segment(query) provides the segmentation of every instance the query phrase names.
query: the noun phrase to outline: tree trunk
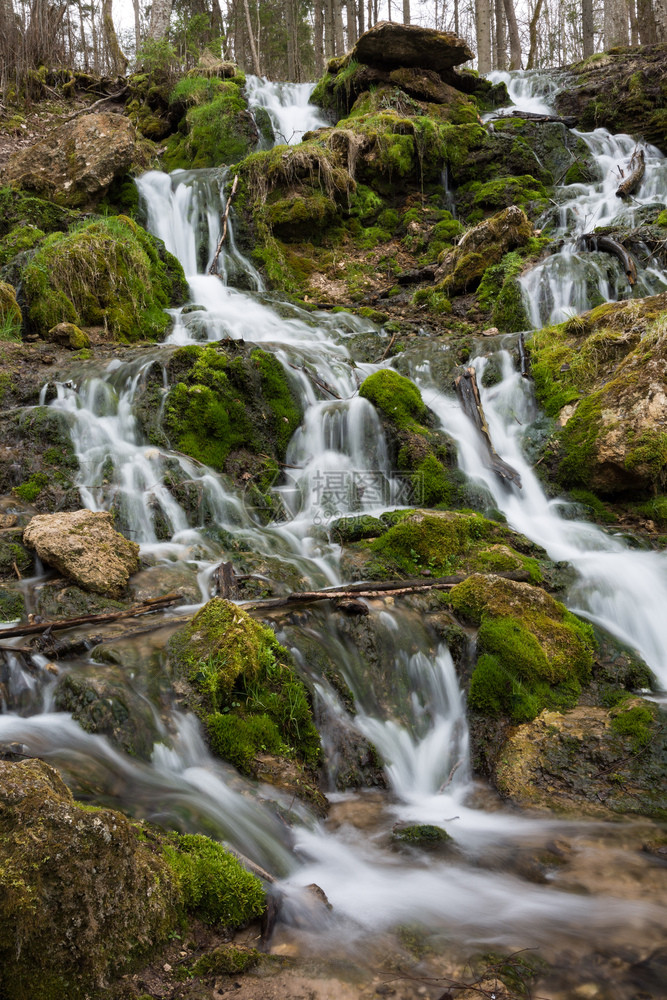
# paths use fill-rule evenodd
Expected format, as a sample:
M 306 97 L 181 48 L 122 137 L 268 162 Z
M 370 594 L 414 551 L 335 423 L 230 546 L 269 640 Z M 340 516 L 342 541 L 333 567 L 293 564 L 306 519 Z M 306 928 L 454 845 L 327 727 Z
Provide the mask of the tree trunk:
M 458 37 L 460 33 L 459 24 L 459 0 L 454 0 L 454 32 Z M 508 1 L 511 2 L 511 0 Z
M 537 46 L 538 42 L 537 35 L 537 28 L 542 7 L 543 0 L 536 0 L 535 8 L 529 24 L 529 34 L 530 46 L 526 69 L 531 69 L 535 68 L 535 62 L 537 51 Z
M 504 5 L 508 28 L 510 55 L 509 70 L 521 70 L 521 42 L 520 37 L 513 0 L 504 0 Z
M 324 72 L 324 26 L 323 5 L 322 0 L 315 0 L 314 7 L 314 46 L 316 77 L 320 78 Z
M 475 0 L 478 70 L 481 75 L 492 71 L 491 54 L 491 20 L 490 15 L 491 11 L 490 0 Z
M 172 0 L 153 0 L 151 11 L 151 18 L 148 33 L 148 38 L 156 40 L 166 37 L 168 33 L 171 15 L 172 5 Z
M 494 0 L 495 14 L 495 27 L 496 53 L 495 68 L 502 71 L 506 69 L 506 45 L 505 20 L 503 0 Z
M 285 15 L 287 39 L 287 74 L 289 81 L 297 82 L 297 46 L 296 29 L 295 6 L 294 0 L 285 0 Z
M 113 0 L 102 0 L 102 15 L 104 34 L 112 71 L 118 74 L 125 74 L 128 64 L 128 60 L 122 51 L 118 40 L 113 22 L 112 12 Z
M 253 33 L 248 0 L 243 0 L 243 4 L 246 26 L 248 44 L 250 49 L 253 66 L 253 71 L 257 76 L 261 76 L 261 70 Z
M 667 0 L 654 0 L 654 12 L 656 28 L 656 41 L 661 42 L 667 41 Z
M 333 0 L 334 16 L 335 48 L 335 55 L 339 56 L 345 54 L 344 31 L 342 11 L 343 0 Z
M 594 54 L 595 48 L 594 21 L 594 17 L 593 0 L 582 0 L 582 26 L 583 48 L 583 58 L 587 58 Z
M 346 0 L 347 20 L 347 41 L 348 49 L 351 49 L 356 43 L 358 37 L 357 32 L 357 13 L 355 0 Z
M 358 0 L 357 12 L 358 14 L 358 38 L 364 33 L 365 29 L 365 11 L 364 0 Z
M 407 25 L 411 23 L 410 0 L 403 0 L 403 23 Z
M 630 0 L 628 5 L 630 24 L 630 43 L 633 47 L 639 44 L 639 29 L 637 15 L 637 4 L 636 0 Z
M 605 50 L 618 46 L 628 45 L 628 17 L 627 0 L 604 0 L 604 44 Z
M 653 3 L 649 0 L 637 0 L 636 4 L 637 14 L 637 20 L 640 44 L 651 44 L 657 42 L 656 19 Z
M 334 56 L 335 52 L 334 27 L 334 4 L 335 0 L 325 0 L 324 14 L 325 36 L 325 58 L 328 60 Z

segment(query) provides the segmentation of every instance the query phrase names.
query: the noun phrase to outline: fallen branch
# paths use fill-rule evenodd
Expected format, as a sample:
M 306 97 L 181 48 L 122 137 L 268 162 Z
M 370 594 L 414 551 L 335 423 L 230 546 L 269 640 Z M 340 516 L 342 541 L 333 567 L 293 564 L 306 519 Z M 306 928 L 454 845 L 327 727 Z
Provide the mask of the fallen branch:
M 645 172 L 645 155 L 643 149 L 635 149 L 632 155 L 628 168 L 630 172 L 628 176 L 619 186 L 616 191 L 616 197 L 626 198 L 635 191 L 643 179 Z
M 632 257 L 621 243 L 610 236 L 592 233 L 581 236 L 581 245 L 584 250 L 605 252 L 617 257 L 622 266 L 630 285 L 635 286 L 637 278 L 636 266 Z
M 553 115 L 514 109 L 509 114 L 502 114 L 495 117 L 492 121 L 501 121 L 509 117 L 524 119 L 538 124 L 543 123 L 553 123 L 562 124 L 569 128 L 575 127 L 577 120 L 575 116 L 563 116 Z
M 240 604 L 245 611 L 264 611 L 301 604 L 331 600 L 336 601 L 358 600 L 362 598 L 375 599 L 386 595 L 399 596 L 431 590 L 447 590 L 466 580 L 467 575 L 453 575 L 428 580 L 416 579 L 378 583 L 367 583 L 353 584 L 343 589 L 295 592 L 285 597 L 254 601 Z M 520 582 L 529 582 L 529 574 L 524 571 L 511 571 L 494 574 L 504 578 Z
M 33 634 L 38 634 L 77 627 L 81 625 L 103 623 L 128 618 L 132 618 L 151 613 L 173 606 L 182 600 L 181 594 L 173 593 L 162 597 L 149 599 L 128 609 L 108 613 L 87 615 L 71 618 L 52 621 L 30 622 L 26 624 L 0 630 L 0 642 L 4 639 Z
M 222 232 L 210 267 L 208 272 L 211 276 L 217 274 L 217 267 L 218 261 L 227 232 L 229 213 L 232 200 L 236 192 L 238 183 L 238 175 L 236 173 L 230 193 L 228 197 L 222 221 Z
M 513 483 L 521 489 L 521 479 L 519 473 L 512 467 L 498 456 L 492 443 L 488 426 L 482 406 L 474 368 L 470 367 L 462 370 L 461 374 L 455 379 L 455 385 L 463 410 L 475 425 L 488 453 L 489 461 L 487 466 L 502 479 Z

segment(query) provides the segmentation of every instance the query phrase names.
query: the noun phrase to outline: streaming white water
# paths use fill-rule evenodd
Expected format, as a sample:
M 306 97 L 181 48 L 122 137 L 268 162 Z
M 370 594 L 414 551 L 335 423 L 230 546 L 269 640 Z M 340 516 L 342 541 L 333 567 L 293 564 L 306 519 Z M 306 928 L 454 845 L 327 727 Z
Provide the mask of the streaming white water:
M 150 764 L 127 757 L 39 699 L 45 679 L 14 655 L 7 661 L 7 710 L 0 718 L 0 746 L 11 744 L 60 766 L 79 793 L 172 826 L 213 833 L 280 876 L 286 894 L 284 917 L 306 913 L 317 954 L 331 945 L 349 947 L 398 924 L 420 923 L 451 944 L 582 949 L 637 940 L 656 943 L 664 911 L 631 892 L 625 900 L 607 883 L 596 894 L 582 895 L 554 872 L 542 886 L 510 872 L 514 851 L 542 846 L 558 835 L 572 844 L 600 834 L 587 825 L 564 824 L 475 805 L 464 703 L 449 650 L 435 643 L 423 624 L 390 605 L 370 608 L 368 627 L 378 645 L 377 682 L 362 654 L 331 627 L 309 625 L 309 639 L 331 656 L 354 695 L 358 714 L 344 724 L 374 742 L 384 759 L 389 787 L 369 828 L 345 820 L 345 809 L 368 805 L 363 795 L 331 796 L 344 819 L 327 825 L 275 789 L 255 786 L 209 755 L 196 721 L 172 712 Z M 308 313 L 265 292 L 259 274 L 235 244 L 233 217 L 216 276 L 207 273 L 216 248 L 227 177 L 224 171 L 181 171 L 169 176 L 152 171 L 138 181 L 150 227 L 184 263 L 192 302 L 174 313 L 174 328 L 165 346 L 109 368 L 80 386 L 60 384 L 53 405 L 67 417 L 79 461 L 82 501 L 93 510 L 112 508 L 143 552 L 167 563 L 184 561 L 198 569 L 203 601 L 208 595 L 208 573 L 225 551 L 164 485 L 167 468 L 199 486 L 208 520 L 256 552 L 281 559 L 315 585 L 339 580 L 338 549 L 323 530 L 335 515 L 384 510 L 401 501 L 401 479 L 393 476 L 381 427 L 373 408 L 356 394 L 360 382 L 378 366 L 354 363 L 349 338 L 372 330 L 369 323 L 347 314 Z M 228 338 L 262 345 L 280 358 L 302 401 L 305 415 L 289 446 L 286 464 L 295 467 L 277 487 L 286 508 L 286 520 L 262 526 L 233 484 L 183 455 L 146 443 L 134 408 L 141 382 L 162 368 L 165 353 L 180 345 Z M 453 401 L 436 393 L 423 366 L 418 376 L 427 402 L 459 443 L 463 470 L 486 484 L 513 526 L 574 565 L 580 575 L 570 601 L 635 645 L 664 683 L 667 634 L 658 605 L 667 595 L 664 561 L 650 553 L 632 552 L 594 526 L 561 520 L 557 505 L 547 501 L 521 452 L 521 434 L 536 414 L 528 385 L 513 372 L 509 354 L 503 354 L 503 381 L 482 396 L 497 451 L 522 473 L 523 492 L 508 492 L 487 471 L 470 425 Z M 390 838 L 395 821 L 444 825 L 454 841 L 451 854 L 398 853 Z M 251 80 L 252 100 L 268 109 L 275 99 L 280 130 L 302 119 L 304 86 L 296 90 Z M 313 915 L 298 888 L 313 882 L 322 887 L 335 907 L 331 916 Z M 339 696 L 321 677 L 316 687 L 318 706 L 326 718 L 343 717 Z M 295 658 L 308 673 L 311 659 L 295 642 Z M 292 818 L 290 831 L 276 813 Z
M 620 169 L 625 170 L 638 143 L 629 135 L 611 135 L 606 129 L 600 128 L 591 132 L 571 131 L 589 148 L 593 177 L 589 183 L 574 183 L 562 187 L 557 195 L 558 205 L 556 222 L 549 235 L 564 242 L 562 249 L 528 271 L 520 279 L 523 296 L 532 328 L 560 322 L 606 301 L 651 295 L 667 289 L 667 279 L 655 261 L 646 253 L 646 259 L 638 261 L 636 285 L 631 286 L 618 260 L 608 254 L 580 252 L 581 237 L 603 227 L 616 226 L 631 230 L 644 218 L 646 209 L 654 207 L 656 216 L 664 205 L 667 188 L 667 160 L 657 148 L 648 144 L 641 144 L 645 154 L 646 171 L 639 189 L 627 200 L 618 199 L 616 190 L 621 180 Z M 541 114 L 554 114 L 553 99 L 560 85 L 542 70 L 529 73 L 492 73 L 489 78 L 496 82 L 505 81 L 515 110 Z
M 250 107 L 264 108 L 270 117 L 274 132 L 276 144 L 296 144 L 300 142 L 305 132 L 317 129 L 329 124 L 318 107 L 310 103 L 310 97 L 314 88 L 313 83 L 298 83 L 274 82 L 250 74 L 246 79 L 246 91 Z

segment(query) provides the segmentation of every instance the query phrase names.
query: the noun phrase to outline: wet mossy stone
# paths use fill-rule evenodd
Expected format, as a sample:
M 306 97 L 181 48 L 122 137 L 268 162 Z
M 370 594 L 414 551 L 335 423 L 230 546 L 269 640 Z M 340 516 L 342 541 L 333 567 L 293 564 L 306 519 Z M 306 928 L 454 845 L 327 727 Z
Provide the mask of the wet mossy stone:
M 394 827 L 392 831 L 392 838 L 396 843 L 427 849 L 437 848 L 452 842 L 452 837 L 442 827 L 426 824 L 402 824 Z
M 469 229 L 455 248 L 445 254 L 440 262 L 435 275 L 437 283 L 435 288 L 449 295 L 475 290 L 489 267 L 500 263 L 507 253 L 521 247 L 526 246 L 533 236 L 533 228 L 525 213 L 518 206 L 512 206 Z
M 474 711 L 493 717 L 508 717 L 514 722 L 525 722 L 534 718 L 545 708 L 566 709 L 577 704 L 584 685 L 590 683 L 595 642 L 592 626 L 578 618 L 540 588 L 491 575 L 475 574 L 453 588 L 449 596 L 450 605 L 463 620 L 478 626 L 477 648 L 478 658 L 470 684 L 469 705 Z
M 176 448 L 219 471 L 235 472 L 233 458 L 243 451 L 256 455 L 270 456 L 263 460 L 263 469 L 257 468 L 254 483 L 264 493 L 276 477 L 275 459 L 284 459 L 288 443 L 303 417 L 300 403 L 288 380 L 283 367 L 275 356 L 259 348 L 251 350 L 192 346 L 179 349 L 171 357 L 167 366 L 168 381 L 176 381 L 168 395 L 164 413 L 164 430 Z
M 200 610 L 190 624 L 173 636 L 168 646 L 170 669 L 175 677 L 187 682 L 191 692 L 190 705 L 206 722 L 209 739 L 214 750 L 243 770 L 252 773 L 252 759 L 262 749 L 280 756 L 295 756 L 307 765 L 316 766 L 320 759 L 320 741 L 313 720 L 307 691 L 295 672 L 289 653 L 280 645 L 271 629 L 258 623 L 239 607 L 221 598 L 214 598 Z
M 180 304 L 187 295 L 187 286 L 181 265 L 165 248 L 163 243 L 124 215 L 86 223 L 65 234 L 55 233 L 45 239 L 23 271 L 23 292 L 26 302 L 26 317 L 31 330 L 43 336 L 60 323 L 103 327 L 115 339 L 126 342 L 142 339 L 155 340 L 163 336 L 171 322 L 164 309 Z
M 162 852 L 164 859 L 177 883 L 183 909 L 190 914 L 196 915 L 202 922 L 221 928 L 235 929 L 246 925 L 263 914 L 266 907 L 266 897 L 259 879 L 244 869 L 237 859 L 220 844 L 204 836 L 196 834 L 173 835 L 163 842 Z
M 187 108 L 183 125 L 184 134 L 176 133 L 168 142 L 163 162 L 166 170 L 208 168 L 237 163 L 255 148 L 259 138 L 257 126 L 243 93 L 245 78 L 241 75 L 228 79 L 195 75 L 180 79 L 170 96 L 170 104 Z
M 31 233 L 35 228 L 45 233 L 64 232 L 72 225 L 81 220 L 80 213 L 9 187 L 0 187 L 0 229 L 1 247 L 10 246 L 21 231 Z M 11 234 L 8 245 L 3 240 Z
M 149 956 L 167 938 L 176 925 L 180 896 L 178 883 L 166 861 L 143 843 L 137 831 L 121 813 L 106 809 L 95 809 L 77 804 L 57 772 L 42 761 L 32 760 L 19 763 L 0 761 L 0 994 L 8 1000 L 32 1000 L 36 997 L 65 997 L 82 1000 L 138 959 Z
M 0 267 L 3 267 L 19 254 L 31 250 L 41 242 L 45 235 L 44 231 L 36 226 L 27 223 L 18 225 L 4 236 L 0 238 Z
M 417 386 L 409 379 L 390 369 L 384 369 L 366 377 L 359 390 L 359 394 L 373 404 L 399 430 L 409 429 L 428 415 L 428 411 L 422 400 L 421 394 Z

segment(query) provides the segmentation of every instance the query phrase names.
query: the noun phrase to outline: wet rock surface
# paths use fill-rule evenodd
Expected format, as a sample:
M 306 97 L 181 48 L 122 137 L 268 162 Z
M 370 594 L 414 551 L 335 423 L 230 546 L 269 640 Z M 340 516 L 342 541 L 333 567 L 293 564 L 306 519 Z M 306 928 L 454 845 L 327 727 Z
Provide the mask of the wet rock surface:
M 96 513 L 86 510 L 81 510 L 71 513 L 38 515 L 32 519 L 24 532 L 24 542 L 30 547 L 35 549 L 40 559 L 61 572 L 87 590 L 112 596 L 119 595 L 124 591 L 131 575 L 139 569 L 139 546 L 126 538 L 114 529 L 111 515 L 107 512 Z

